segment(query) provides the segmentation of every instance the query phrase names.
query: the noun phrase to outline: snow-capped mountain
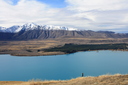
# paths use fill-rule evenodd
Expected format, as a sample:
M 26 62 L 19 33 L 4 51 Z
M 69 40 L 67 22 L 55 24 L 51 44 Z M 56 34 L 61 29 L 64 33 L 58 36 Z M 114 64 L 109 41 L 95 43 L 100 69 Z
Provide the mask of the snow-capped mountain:
M 47 25 L 45 25 L 41 28 L 47 30 L 69 30 L 67 31 L 78 30 L 76 28 L 72 28 L 60 26 Z
M 22 27 L 23 26 L 14 25 L 16 26 L 13 26 L 9 28 L 6 29 L 5 32 L 9 32 L 14 33 L 21 31 Z
M 6 32 L 4 31 L 8 28 L 2 27 L 0 27 L 0 32 Z
M 25 30 L 26 31 L 31 30 L 38 29 L 38 26 L 40 26 L 34 23 L 28 23 L 24 24 L 22 27 L 21 25 L 22 29 L 20 30 Z
M 45 25 L 38 25 L 34 23 L 27 23 L 21 26 L 16 25 L 8 28 L 2 27 L 0 27 L 0 40 L 32 40 L 39 39 L 37 40 L 50 39 L 55 39 L 70 38 L 97 38 L 95 39 L 100 38 L 117 38 L 115 39 L 120 38 L 128 38 L 128 33 L 124 34 L 120 34 L 120 33 L 115 34 L 114 32 L 102 31 L 97 32 L 89 30 L 78 30 L 74 28 L 65 27 L 61 26 Z
M 47 25 L 41 26 L 43 25 L 38 25 L 34 23 L 27 23 L 21 26 L 17 25 L 7 28 L 3 27 L 0 27 L 0 32 L 5 32 L 16 33 L 21 31 L 22 30 L 26 31 L 31 30 L 65 30 L 69 31 L 78 30 L 75 28 L 71 28 L 60 26 Z

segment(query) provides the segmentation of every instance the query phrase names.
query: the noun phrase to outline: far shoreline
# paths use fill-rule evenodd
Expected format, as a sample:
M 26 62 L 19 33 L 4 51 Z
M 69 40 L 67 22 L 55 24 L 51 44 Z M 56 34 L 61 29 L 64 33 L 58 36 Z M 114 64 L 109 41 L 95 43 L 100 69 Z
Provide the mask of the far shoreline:
M 6 50 L 2 50 L 1 49 L 0 54 L 8 54 L 14 56 L 22 56 L 20 57 L 25 56 L 31 56 L 29 57 L 34 56 L 44 56 L 59 55 L 70 54 L 78 52 L 94 51 L 105 50 L 120 51 L 128 51 L 128 44 L 124 43 L 112 44 L 78 44 L 68 43 L 70 44 L 65 44 L 61 46 L 54 46 L 46 48 L 40 49 L 29 49 L 15 50 L 16 49 L 12 50 L 8 50 L 4 49 Z
M 38 56 L 36 57 L 41 56 L 51 56 L 62 55 L 69 54 L 74 54 L 72 53 L 57 52 L 52 52 L 52 54 L 48 52 L 45 53 L 45 54 L 31 55 L 25 54 L 27 55 L 21 54 L 14 54 L 4 53 L 0 53 L 0 55 L 7 55 L 21 57 L 31 57 Z M 108 51 L 106 50 L 90 50 L 86 51 L 78 51 L 73 53 L 82 52 L 96 51 L 98 52 L 99 51 Z M 128 49 L 122 50 L 123 49 L 112 50 L 114 49 L 109 49 L 107 50 L 114 51 L 126 51 L 127 53 Z

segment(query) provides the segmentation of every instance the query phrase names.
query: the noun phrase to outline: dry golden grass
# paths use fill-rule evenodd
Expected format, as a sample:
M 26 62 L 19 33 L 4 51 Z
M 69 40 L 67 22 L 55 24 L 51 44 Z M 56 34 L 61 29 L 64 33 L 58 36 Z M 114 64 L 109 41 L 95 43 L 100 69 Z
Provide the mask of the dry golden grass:
M 6 49 L 7 50 L 17 50 L 30 49 L 34 49 L 47 48 L 51 47 L 57 44 L 55 43 L 58 41 L 52 40 L 33 40 L 31 41 L 0 41 L 0 50 Z
M 113 38 L 72 38 L 68 37 L 70 38 L 63 38 L 44 40 L 37 40 L 21 41 L 0 41 L 0 54 L 8 54 L 20 56 L 34 56 L 45 55 L 64 54 L 64 53 L 58 52 L 54 53 L 56 52 L 43 53 L 45 52 L 37 52 L 37 50 L 51 48 L 51 47 L 62 46 L 66 43 L 82 44 L 106 44 L 121 43 L 128 43 L 128 39 L 126 38 L 115 39 Z M 32 51 L 30 52 L 26 51 L 28 50 Z
M 38 40 L 22 41 L 0 41 L 0 50 L 17 50 L 32 49 L 42 49 L 56 46 L 61 45 L 65 45 L 63 44 L 68 43 L 83 44 L 98 44 L 113 43 L 128 43 L 128 39 L 124 38 L 117 39 L 109 38 L 104 39 L 102 38 L 97 38 L 99 39 L 93 38 L 66 38 L 62 39 L 58 38 L 60 39 L 48 40 Z
M 18 82 L 14 81 L 9 81 L 11 82 L 7 81 L 0 81 L 0 85 L 128 85 L 128 75 L 123 75 L 118 74 L 114 75 L 104 75 L 96 77 L 81 77 L 74 79 L 69 80 L 65 80 L 53 81 L 55 80 L 48 81 L 34 80 L 36 81 L 32 80 L 27 82 L 22 82 L 18 81 L 20 82 L 16 81 Z

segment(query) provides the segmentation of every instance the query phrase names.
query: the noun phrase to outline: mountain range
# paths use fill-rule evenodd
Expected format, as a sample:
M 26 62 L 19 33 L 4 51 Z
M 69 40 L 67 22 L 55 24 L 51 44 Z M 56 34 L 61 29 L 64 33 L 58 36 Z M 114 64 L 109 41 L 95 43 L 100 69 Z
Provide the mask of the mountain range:
M 17 25 L 15 25 L 13 26 L 8 28 L 4 27 L 0 27 L 0 32 L 6 32 L 11 33 L 15 33 L 25 30 L 23 31 L 34 30 L 66 30 L 70 31 L 77 30 L 76 28 L 72 28 L 60 26 L 47 25 L 41 26 L 43 25 L 38 25 L 34 23 L 27 23 L 21 26 Z
M 83 30 L 79 30 L 75 28 L 70 28 L 61 26 L 45 25 L 44 26 L 35 24 L 36 23 L 28 23 L 21 26 L 17 25 L 7 28 L 5 27 L 0 27 L 0 40 L 28 40 L 38 39 L 40 40 L 45 39 L 49 39 L 62 38 L 60 39 L 67 38 L 128 38 L 128 33 L 117 33 L 109 31 L 99 31 Z

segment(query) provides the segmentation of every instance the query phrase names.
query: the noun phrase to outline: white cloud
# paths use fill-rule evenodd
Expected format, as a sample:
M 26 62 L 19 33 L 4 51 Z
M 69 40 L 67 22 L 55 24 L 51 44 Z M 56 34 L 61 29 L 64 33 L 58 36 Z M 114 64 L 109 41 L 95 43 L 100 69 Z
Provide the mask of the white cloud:
M 68 3 L 67 7 L 63 8 L 52 8 L 47 4 L 42 3 L 37 1 L 38 0 L 21 0 L 15 5 L 11 4 L 13 3 L 12 0 L 0 0 L 0 26 L 4 26 L 6 27 L 11 26 L 17 24 L 21 25 L 28 22 L 34 22 L 38 24 L 46 24 L 59 25 L 72 27 L 89 30 L 113 30 L 120 29 L 125 30 L 128 26 L 127 24 L 128 20 L 128 0 L 110 0 L 112 1 L 104 0 L 64 0 Z
M 0 21 L 2 22 L 3 21 L 7 23 L 3 23 L 3 25 L 6 24 L 4 25 L 8 26 L 6 25 L 11 26 L 11 24 L 19 24 L 17 23 L 21 24 L 29 22 L 35 22 L 41 19 L 42 21 L 42 22 L 46 20 L 49 20 L 50 18 L 50 17 L 54 16 L 55 13 L 59 11 L 58 10 L 50 8 L 48 5 L 41 3 L 40 3 L 35 0 L 21 0 L 16 4 L 18 5 L 12 5 L 7 3 L 3 0 L 1 0 L 0 3 Z M 1 23 L 0 26 L 1 25 L 2 25 Z
M 88 22 L 88 26 L 84 25 L 86 29 L 87 28 L 97 30 L 118 29 L 120 28 L 121 29 L 128 27 L 127 23 L 128 21 L 128 0 L 108 0 L 110 1 L 106 0 L 66 0 L 66 2 L 70 5 L 67 8 L 72 11 L 73 11 L 77 12 L 73 15 L 76 17 L 79 17 L 88 19 L 89 20 Z
M 113 10 L 126 9 L 124 8 L 128 7 L 128 4 L 127 6 L 128 1 L 126 0 L 108 0 L 110 1 L 106 0 L 66 0 L 67 3 L 69 3 L 69 8 L 74 10 L 81 11 L 96 10 Z

